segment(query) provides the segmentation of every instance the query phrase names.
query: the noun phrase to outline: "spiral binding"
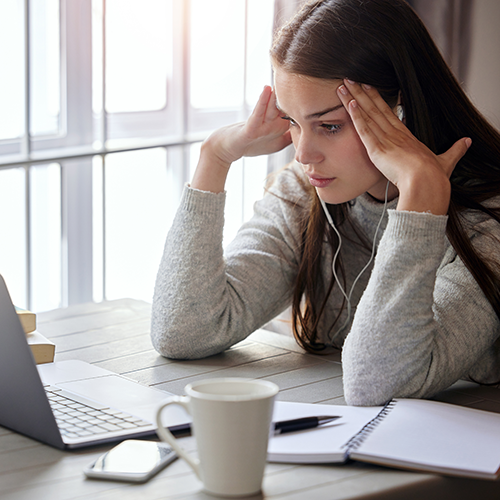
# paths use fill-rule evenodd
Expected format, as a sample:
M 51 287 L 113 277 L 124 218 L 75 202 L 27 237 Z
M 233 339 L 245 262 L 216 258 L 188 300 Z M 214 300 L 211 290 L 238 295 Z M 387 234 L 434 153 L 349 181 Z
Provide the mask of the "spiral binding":
M 343 445 L 342 445 L 341 449 L 346 449 L 345 454 L 345 459 L 349 458 L 351 452 L 356 450 L 365 440 L 367 437 L 374 429 L 387 415 L 395 406 L 397 401 L 391 400 L 386 404 L 376 416 L 361 428 L 361 430 L 352 437 Z

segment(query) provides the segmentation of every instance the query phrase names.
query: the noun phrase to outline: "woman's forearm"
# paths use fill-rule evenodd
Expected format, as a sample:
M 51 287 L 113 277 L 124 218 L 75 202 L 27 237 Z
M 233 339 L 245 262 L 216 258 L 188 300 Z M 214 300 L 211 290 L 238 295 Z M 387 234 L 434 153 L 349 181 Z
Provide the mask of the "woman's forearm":
M 394 211 L 390 215 L 389 225 L 380 244 L 372 275 L 355 314 L 352 329 L 345 341 L 343 355 L 344 388 L 347 404 L 362 405 L 379 405 L 394 397 L 428 397 L 467 375 L 472 367 L 496 339 L 498 320 L 488 301 L 460 259 L 450 255 L 448 265 L 441 266 L 445 249 L 445 234 L 446 218 L 425 214 Z

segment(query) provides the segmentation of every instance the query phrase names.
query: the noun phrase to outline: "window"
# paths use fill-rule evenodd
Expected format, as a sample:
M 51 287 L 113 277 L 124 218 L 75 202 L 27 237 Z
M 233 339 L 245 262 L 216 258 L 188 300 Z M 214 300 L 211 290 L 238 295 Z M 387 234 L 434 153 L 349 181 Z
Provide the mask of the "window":
M 0 251 L 0 273 L 4 276 L 16 305 L 39 311 L 86 301 L 131 297 L 150 301 L 163 244 L 182 191 L 196 163 L 200 143 L 215 127 L 246 119 L 264 84 L 272 82 L 268 53 L 272 35 L 274 0 L 1 0 L 0 5 L 0 43 L 10 49 L 0 52 L 0 62 L 7 78 L 0 79 L 0 229 L 3 235 Z M 262 195 L 265 176 L 272 169 L 267 158 L 252 158 L 238 162 L 229 175 L 225 242 L 232 238 L 242 221 L 250 216 L 253 202 Z

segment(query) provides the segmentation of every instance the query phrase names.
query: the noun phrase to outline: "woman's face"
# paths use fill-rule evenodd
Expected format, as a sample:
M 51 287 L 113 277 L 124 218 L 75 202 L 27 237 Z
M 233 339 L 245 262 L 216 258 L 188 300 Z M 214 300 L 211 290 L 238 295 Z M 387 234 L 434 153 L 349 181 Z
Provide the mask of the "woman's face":
M 366 192 L 380 200 L 384 200 L 387 180 L 369 159 L 365 148 L 356 131 L 348 113 L 342 104 L 337 94 L 337 88 L 342 84 L 342 80 L 325 80 L 289 73 L 279 68 L 275 68 L 275 89 L 278 107 L 289 121 L 293 143 L 296 150 L 296 160 L 302 164 L 312 186 L 316 188 L 320 197 L 327 203 L 338 204 L 349 201 Z M 394 197 L 396 188 L 391 185 L 390 194 Z

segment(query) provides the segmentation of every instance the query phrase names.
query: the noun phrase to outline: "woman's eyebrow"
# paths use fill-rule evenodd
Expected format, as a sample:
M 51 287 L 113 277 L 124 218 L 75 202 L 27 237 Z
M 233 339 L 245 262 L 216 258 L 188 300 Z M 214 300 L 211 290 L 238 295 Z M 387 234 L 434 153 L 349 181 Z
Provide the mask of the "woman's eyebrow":
M 324 110 L 316 112 L 306 116 L 306 119 L 311 119 L 318 118 L 324 115 L 337 110 L 343 107 L 343 106 L 342 102 L 340 104 Z M 288 115 L 288 113 L 280 108 L 278 104 L 276 104 L 276 106 L 278 110 L 279 111 L 285 115 Z
M 306 116 L 306 119 L 309 119 L 318 118 L 324 115 L 337 110 L 344 107 L 342 103 L 339 104 L 333 107 Z

